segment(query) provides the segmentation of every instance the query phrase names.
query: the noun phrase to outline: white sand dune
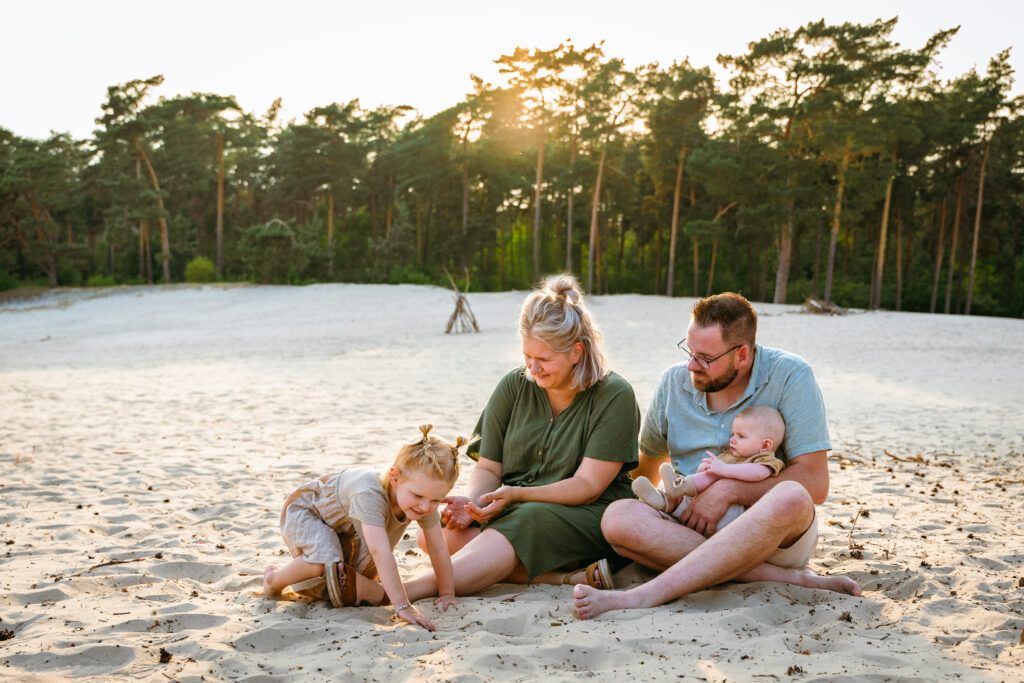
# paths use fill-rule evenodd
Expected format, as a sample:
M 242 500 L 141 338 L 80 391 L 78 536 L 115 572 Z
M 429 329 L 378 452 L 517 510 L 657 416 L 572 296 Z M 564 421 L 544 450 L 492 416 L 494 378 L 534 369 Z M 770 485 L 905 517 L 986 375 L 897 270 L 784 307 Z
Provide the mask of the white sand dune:
M 333 609 L 322 604 L 267 601 L 258 596 L 263 566 L 284 554 L 276 526 L 285 493 L 310 476 L 354 464 L 384 465 L 421 422 L 432 422 L 440 435 L 468 434 L 497 379 L 520 360 L 514 324 L 522 292 L 470 295 L 483 333 L 448 337 L 442 333 L 453 303 L 446 290 L 411 286 L 322 285 L 309 287 L 139 288 L 63 292 L 0 306 L 0 638 L 0 679 L 31 682 L 65 678 L 187 680 L 564 680 L 577 678 L 656 680 L 1024 680 L 1024 536 L 1021 531 L 1024 379 L 1022 320 L 887 313 L 824 317 L 801 314 L 795 306 L 761 305 L 760 341 L 796 352 L 811 361 L 825 394 L 833 443 L 831 497 L 821 510 L 822 537 L 813 567 L 822 572 L 849 574 L 866 587 L 861 598 L 764 583 L 721 586 L 652 610 L 611 613 L 589 623 L 572 618 L 569 587 L 497 586 L 444 615 L 422 604 L 439 625 L 436 634 L 399 625 L 385 608 Z M 628 295 L 593 298 L 593 310 L 606 335 L 613 367 L 633 383 L 643 408 L 663 368 L 681 359 L 674 343 L 681 337 L 692 300 Z M 410 575 L 429 564 L 408 538 L 397 549 L 402 571 Z M 623 585 L 650 575 L 633 565 L 618 576 Z

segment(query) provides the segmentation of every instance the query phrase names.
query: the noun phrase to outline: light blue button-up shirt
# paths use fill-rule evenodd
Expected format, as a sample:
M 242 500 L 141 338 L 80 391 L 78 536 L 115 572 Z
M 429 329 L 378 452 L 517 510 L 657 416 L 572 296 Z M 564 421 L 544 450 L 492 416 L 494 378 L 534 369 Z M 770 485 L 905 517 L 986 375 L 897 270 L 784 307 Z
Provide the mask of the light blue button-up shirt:
M 787 464 L 790 459 L 812 452 L 831 449 L 827 428 L 825 407 L 821 393 L 810 366 L 799 356 L 777 349 L 757 345 L 749 384 L 739 400 L 723 412 L 709 409 L 706 393 L 693 388 L 686 363 L 674 364 L 663 373 L 652 397 L 641 429 L 640 450 L 651 458 L 670 455 L 674 469 L 683 474 L 693 474 L 708 450 L 716 454 L 728 447 L 733 417 L 750 406 L 767 405 L 780 411 L 786 424 L 786 435 L 776 455 Z

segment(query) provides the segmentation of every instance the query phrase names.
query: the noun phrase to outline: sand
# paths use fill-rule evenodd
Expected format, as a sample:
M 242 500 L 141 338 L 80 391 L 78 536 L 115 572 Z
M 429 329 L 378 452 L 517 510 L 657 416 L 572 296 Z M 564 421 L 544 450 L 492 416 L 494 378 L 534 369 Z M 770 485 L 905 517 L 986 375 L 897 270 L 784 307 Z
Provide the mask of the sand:
M 264 566 L 284 559 L 276 521 L 283 496 L 306 478 L 353 464 L 383 466 L 420 423 L 432 422 L 440 435 L 468 434 L 498 377 L 519 362 L 515 318 L 522 291 L 469 296 L 483 331 L 475 336 L 442 334 L 454 302 L 446 290 L 413 286 L 324 285 L 305 287 L 179 287 L 60 291 L 0 307 L 0 679 L 30 681 L 91 677 L 100 680 L 577 680 L 1023 680 L 1024 571 L 1022 429 L 1024 321 L 882 312 L 831 317 L 802 314 L 797 307 L 761 304 L 760 342 L 794 351 L 812 363 L 825 395 L 833 444 L 831 496 L 819 510 L 821 537 L 813 569 L 852 576 L 865 586 L 861 598 L 768 583 L 723 585 L 655 609 L 615 612 L 584 623 L 572 617 L 570 587 L 499 585 L 443 614 L 425 600 L 420 607 L 439 624 L 435 634 L 394 622 L 387 608 L 333 609 L 327 605 L 265 600 L 258 595 Z M 614 369 L 631 381 L 644 408 L 662 370 L 682 358 L 677 348 L 692 300 L 626 295 L 592 299 Z M 401 571 L 410 576 L 429 564 L 408 538 L 396 549 Z M 616 577 L 623 586 L 651 576 L 633 564 Z

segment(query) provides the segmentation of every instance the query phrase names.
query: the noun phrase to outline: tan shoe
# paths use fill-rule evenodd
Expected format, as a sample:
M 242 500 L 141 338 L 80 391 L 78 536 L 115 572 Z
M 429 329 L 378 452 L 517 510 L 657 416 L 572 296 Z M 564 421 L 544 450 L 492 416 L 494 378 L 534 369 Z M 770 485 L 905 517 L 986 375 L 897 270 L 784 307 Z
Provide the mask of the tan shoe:
M 685 496 L 694 497 L 697 493 L 696 487 L 692 480 L 691 476 L 678 475 L 669 463 L 662 463 L 660 470 L 662 481 L 662 485 L 665 497 L 676 499 L 680 499 Z

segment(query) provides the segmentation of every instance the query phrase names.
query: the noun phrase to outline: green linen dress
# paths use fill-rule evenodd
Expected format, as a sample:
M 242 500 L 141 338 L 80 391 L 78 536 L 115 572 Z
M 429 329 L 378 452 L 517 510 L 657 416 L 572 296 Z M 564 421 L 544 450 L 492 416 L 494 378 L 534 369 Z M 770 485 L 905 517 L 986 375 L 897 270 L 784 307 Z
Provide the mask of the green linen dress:
M 572 403 L 555 418 L 545 391 L 526 377 L 524 367 L 509 372 L 501 379 L 482 414 L 476 428 L 480 456 L 502 464 L 503 484 L 525 487 L 546 485 L 572 477 L 584 457 L 624 463 L 621 471 L 594 503 L 575 506 L 533 501 L 511 505 L 497 518 L 482 526 L 499 532 L 509 540 L 531 579 L 539 574 L 557 569 L 571 569 L 604 557 L 617 558 L 601 532 L 600 521 L 605 508 L 614 500 L 632 497 L 628 472 L 637 465 L 640 415 L 633 388 L 624 378 L 613 373 L 576 395 Z

